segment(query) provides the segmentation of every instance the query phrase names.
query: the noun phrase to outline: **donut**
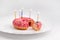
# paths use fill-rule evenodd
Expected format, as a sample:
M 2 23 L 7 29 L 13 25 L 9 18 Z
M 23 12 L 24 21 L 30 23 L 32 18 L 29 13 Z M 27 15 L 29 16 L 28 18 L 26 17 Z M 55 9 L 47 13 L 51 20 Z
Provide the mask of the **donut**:
M 25 17 L 23 17 L 24 20 L 25 18 L 28 23 L 30 27 L 34 25 L 33 24 L 36 22 L 31 18 Z
M 32 27 L 35 22 L 32 18 L 28 18 L 29 26 Z
M 33 30 L 38 31 L 40 30 L 42 25 L 41 22 L 37 22 L 32 26 Z
M 17 18 L 13 20 L 13 24 L 14 28 L 15 28 L 19 30 L 27 30 L 29 25 L 27 21 L 25 19 L 21 18 Z

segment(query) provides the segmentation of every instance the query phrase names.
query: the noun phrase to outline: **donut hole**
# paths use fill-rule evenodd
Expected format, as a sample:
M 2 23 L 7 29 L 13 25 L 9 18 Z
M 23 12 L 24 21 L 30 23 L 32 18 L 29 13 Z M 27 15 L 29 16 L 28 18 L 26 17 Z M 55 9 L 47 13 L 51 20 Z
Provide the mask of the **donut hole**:
M 31 22 L 29 22 L 29 26 L 31 26 Z
M 38 21 L 35 23 L 40 23 Z

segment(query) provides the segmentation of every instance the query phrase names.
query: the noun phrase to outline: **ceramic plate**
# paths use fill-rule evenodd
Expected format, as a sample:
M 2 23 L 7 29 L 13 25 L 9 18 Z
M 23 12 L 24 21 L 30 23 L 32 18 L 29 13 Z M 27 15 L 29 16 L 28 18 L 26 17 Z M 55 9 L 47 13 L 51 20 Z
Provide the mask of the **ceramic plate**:
M 14 29 L 13 25 L 12 24 L 13 19 L 14 21 L 14 17 L 12 13 L 11 15 L 1 16 L 0 19 L 0 31 L 3 32 L 13 34 L 34 34 L 41 33 L 49 31 L 51 26 L 48 20 L 46 20 L 48 19 L 43 16 L 42 16 L 38 19 L 41 21 L 42 25 L 41 30 L 39 31 L 35 31 L 31 28 L 30 28 L 27 30 L 18 30 Z M 35 13 L 33 17 L 33 13 L 31 16 L 31 18 L 33 18 L 36 22 L 36 18 L 35 15 L 36 17 Z M 27 16 L 28 18 L 28 16 L 24 14 L 24 16 Z M 17 15 L 17 17 L 18 17 L 18 16 Z

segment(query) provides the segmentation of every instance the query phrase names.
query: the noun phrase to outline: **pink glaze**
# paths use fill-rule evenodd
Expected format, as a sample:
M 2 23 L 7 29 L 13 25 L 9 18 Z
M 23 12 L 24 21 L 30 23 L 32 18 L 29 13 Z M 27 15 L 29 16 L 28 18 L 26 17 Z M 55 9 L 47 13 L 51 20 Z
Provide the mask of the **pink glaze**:
M 21 27 L 28 27 L 28 21 L 27 23 L 26 19 L 21 18 L 17 18 L 13 21 L 13 25 L 15 25 Z
M 22 19 L 27 21 L 34 20 L 32 19 L 27 17 L 23 17 Z
M 36 22 L 37 28 L 39 28 L 40 29 L 42 25 L 41 22 Z
M 24 17 L 22 17 L 23 22 L 24 20 L 28 22 L 29 26 L 33 25 L 34 21 L 32 18 Z

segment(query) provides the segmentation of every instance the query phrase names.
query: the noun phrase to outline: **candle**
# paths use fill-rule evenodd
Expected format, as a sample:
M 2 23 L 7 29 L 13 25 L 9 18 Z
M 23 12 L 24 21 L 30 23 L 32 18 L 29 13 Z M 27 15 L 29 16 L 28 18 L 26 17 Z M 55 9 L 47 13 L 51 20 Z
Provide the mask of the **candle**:
M 21 17 L 23 17 L 23 7 L 21 10 Z
M 19 10 L 19 17 L 21 17 L 21 10 Z
M 16 19 L 16 13 L 17 13 L 15 9 L 14 11 L 14 16 Z
M 29 19 L 31 16 L 32 8 L 31 10 L 30 8 L 29 15 Z
M 23 10 L 21 10 L 21 17 L 23 17 Z
M 39 20 L 39 14 L 40 12 L 38 10 L 37 15 L 37 23 Z

